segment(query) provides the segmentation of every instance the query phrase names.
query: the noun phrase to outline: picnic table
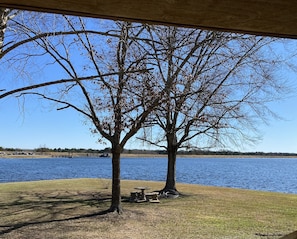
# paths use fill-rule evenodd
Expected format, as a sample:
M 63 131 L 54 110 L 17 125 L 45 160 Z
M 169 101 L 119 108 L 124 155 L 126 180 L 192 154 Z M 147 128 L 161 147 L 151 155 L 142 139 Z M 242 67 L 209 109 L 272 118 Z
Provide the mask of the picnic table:
M 141 192 L 140 196 L 141 196 L 140 200 L 146 200 L 145 194 L 145 190 L 148 190 L 149 188 L 150 187 L 139 186 L 141 187 L 135 187 L 134 189 L 142 191 Z
M 145 193 L 145 190 L 151 189 L 149 187 L 141 186 L 133 188 L 140 191 L 141 192 L 131 192 L 131 194 L 130 201 L 133 202 L 159 202 L 158 197 L 158 193 L 156 192 Z

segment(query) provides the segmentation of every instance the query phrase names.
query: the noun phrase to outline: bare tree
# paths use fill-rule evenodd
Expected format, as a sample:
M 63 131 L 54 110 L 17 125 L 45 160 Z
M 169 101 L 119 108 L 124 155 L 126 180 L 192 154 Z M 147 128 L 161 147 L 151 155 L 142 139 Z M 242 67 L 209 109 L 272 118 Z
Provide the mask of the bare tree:
M 151 117 L 151 126 L 148 122 L 143 129 L 144 134 L 140 138 L 150 144 L 167 149 L 168 163 L 166 184 L 163 191 L 179 194 L 176 188 L 176 157 L 179 149 L 201 149 L 205 148 L 239 146 L 240 142 L 249 143 L 257 142 L 257 125 L 261 122 L 266 122 L 268 116 L 277 116 L 267 107 L 267 103 L 277 99 L 285 92 L 285 83 L 280 79 L 273 76 L 273 67 L 282 63 L 270 54 L 264 53 L 275 39 L 246 35 L 177 28 L 173 27 L 149 27 L 154 61 L 156 78 L 160 78 L 160 84 L 167 84 L 168 80 L 172 82 L 164 94 L 165 99 Z M 159 132 L 157 134 L 147 134 L 147 129 Z M 160 129 L 155 129 L 156 124 Z
M 63 79 L 38 82 L 37 78 L 32 78 L 32 84 L 5 91 L 0 98 L 20 92 L 19 97 L 28 97 L 33 96 L 53 102 L 57 105 L 58 110 L 74 109 L 92 123 L 93 133 L 99 133 L 99 139 L 111 143 L 112 159 L 112 202 L 108 211 L 122 212 L 120 184 L 120 156 L 124 146 L 130 138 L 134 136 L 144 123 L 149 114 L 158 104 L 162 95 L 149 71 L 146 60 L 147 54 L 137 39 L 139 40 L 145 28 L 142 24 L 136 24 L 121 22 L 110 22 L 102 24 L 101 20 L 94 20 L 63 16 L 59 18 L 59 25 L 64 27 L 57 32 L 49 34 L 47 30 L 51 27 L 52 23 L 48 21 L 42 21 L 42 26 L 34 23 L 27 25 L 25 16 L 23 21 L 15 22 L 25 37 L 19 42 L 23 43 L 21 49 L 29 48 L 28 53 L 17 54 L 15 60 L 25 59 L 36 64 L 41 58 L 43 66 L 62 70 Z M 107 31 L 96 31 L 86 30 L 94 27 L 103 29 Z M 25 39 L 34 39 L 30 43 Z

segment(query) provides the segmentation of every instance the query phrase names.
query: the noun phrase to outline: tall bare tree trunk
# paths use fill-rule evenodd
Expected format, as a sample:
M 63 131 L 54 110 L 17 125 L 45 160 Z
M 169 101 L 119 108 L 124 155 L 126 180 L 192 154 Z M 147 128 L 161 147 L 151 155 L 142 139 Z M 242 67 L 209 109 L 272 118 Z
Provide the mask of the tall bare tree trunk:
M 112 147 L 112 200 L 111 205 L 109 211 L 114 212 L 122 213 L 121 196 L 120 176 L 120 161 L 121 149 L 120 145 L 117 145 Z
M 176 137 L 174 133 L 169 133 L 167 136 L 167 154 L 168 158 L 167 175 L 166 183 L 164 188 L 162 191 L 162 192 L 169 193 L 177 195 L 179 194 L 176 188 L 176 157 L 178 148 L 177 143 Z
M 176 191 L 176 154 L 176 149 L 173 145 L 173 147 L 169 147 L 168 150 L 167 154 L 168 156 L 167 176 L 165 188 L 162 190 L 166 191 L 168 190 L 172 190 Z

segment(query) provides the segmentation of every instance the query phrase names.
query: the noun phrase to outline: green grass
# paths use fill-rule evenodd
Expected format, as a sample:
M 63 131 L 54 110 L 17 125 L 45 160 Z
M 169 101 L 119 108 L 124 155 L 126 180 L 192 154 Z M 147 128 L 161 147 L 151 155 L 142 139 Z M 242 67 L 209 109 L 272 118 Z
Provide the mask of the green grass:
M 297 229 L 297 195 L 234 189 L 182 184 L 177 185 L 178 190 L 182 193 L 182 197 L 172 200 L 162 199 L 160 203 L 130 203 L 126 200 L 136 186 L 148 186 L 152 191 L 160 189 L 165 185 L 161 182 L 133 181 L 121 181 L 124 213 L 122 215 L 101 213 L 110 207 L 111 187 L 110 179 L 75 179 L 73 180 L 63 180 L 32 182 L 0 184 L 0 238 L 11 238 L 15 239 L 22 238 L 103 238 L 123 239 L 154 238 L 182 239 L 197 238 L 219 238 L 223 239 L 234 238 L 248 239 L 252 238 L 265 239 L 276 239 Z

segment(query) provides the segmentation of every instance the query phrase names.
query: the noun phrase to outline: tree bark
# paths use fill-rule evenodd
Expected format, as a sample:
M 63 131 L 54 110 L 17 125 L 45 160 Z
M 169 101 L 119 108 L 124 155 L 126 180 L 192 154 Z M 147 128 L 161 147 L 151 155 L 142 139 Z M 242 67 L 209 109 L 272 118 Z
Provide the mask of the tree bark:
M 167 150 L 168 161 L 167 172 L 167 177 L 165 186 L 163 190 L 161 191 L 166 192 L 176 192 L 174 193 L 178 194 L 178 192 L 176 188 L 176 159 L 177 151 L 176 136 L 173 134 L 169 134 L 167 137 L 167 141 L 168 145 Z
M 115 212 L 122 213 L 121 196 L 120 176 L 120 160 L 121 150 L 120 146 L 117 146 L 112 148 L 112 200 L 111 205 L 109 209 L 110 212 Z
M 164 190 L 174 190 L 176 191 L 176 155 L 176 151 L 174 147 L 170 147 L 169 149 L 168 147 L 168 153 L 167 151 L 168 157 L 167 175 L 166 184 Z
M 4 43 L 4 36 L 6 28 L 7 27 L 8 15 L 10 11 L 9 9 L 1 8 L 0 9 L 0 54 L 1 54 Z

